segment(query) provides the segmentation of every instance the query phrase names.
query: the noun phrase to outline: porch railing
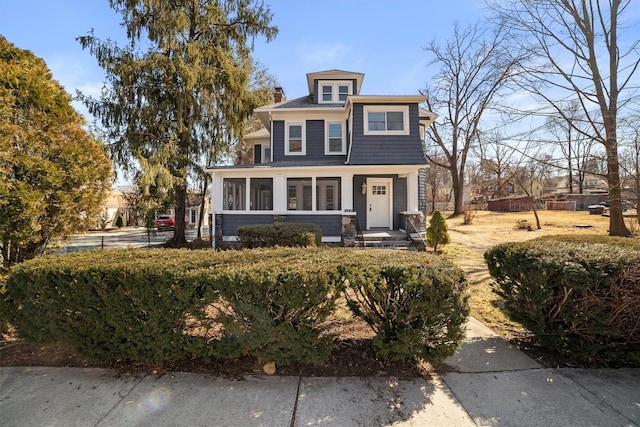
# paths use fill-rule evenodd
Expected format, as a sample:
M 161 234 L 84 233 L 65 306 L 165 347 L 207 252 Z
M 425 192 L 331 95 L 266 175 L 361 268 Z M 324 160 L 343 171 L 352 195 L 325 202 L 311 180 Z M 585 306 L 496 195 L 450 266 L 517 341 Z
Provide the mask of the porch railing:
M 410 217 L 406 217 L 407 225 L 407 229 L 410 226 L 413 232 L 407 230 L 410 239 L 414 247 L 419 250 L 426 250 L 427 244 L 425 240 L 422 236 L 421 230 L 419 226 L 418 227 Z M 417 235 L 420 246 L 418 246 L 414 240 L 413 235 Z
M 365 243 L 364 235 L 358 220 L 357 215 L 355 218 L 356 239 L 357 243 L 358 242 L 357 246 L 361 246 L 363 248 L 366 246 Z

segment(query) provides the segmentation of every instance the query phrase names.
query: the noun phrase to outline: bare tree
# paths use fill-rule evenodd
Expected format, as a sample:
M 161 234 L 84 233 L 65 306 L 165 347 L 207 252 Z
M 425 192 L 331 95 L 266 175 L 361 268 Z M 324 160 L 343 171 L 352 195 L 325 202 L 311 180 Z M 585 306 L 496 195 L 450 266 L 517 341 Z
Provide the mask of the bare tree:
M 636 114 L 622 121 L 624 126 L 623 137 L 624 140 L 621 157 L 621 168 L 633 184 L 632 190 L 635 195 L 636 201 L 637 222 L 640 226 L 640 114 Z
M 534 215 L 537 229 L 542 229 L 535 200 L 536 196 L 534 189 L 536 182 L 542 182 L 549 173 L 549 169 L 553 166 L 552 156 L 548 153 L 545 153 L 540 145 L 535 142 L 529 141 L 521 148 L 512 148 L 517 155 L 507 167 L 507 178 L 513 185 L 521 190 L 527 197 Z
M 504 190 L 505 178 L 511 168 L 511 164 L 516 151 L 515 149 L 504 142 L 504 138 L 499 132 L 495 131 L 484 137 L 479 137 L 479 143 L 475 151 L 480 161 L 480 167 L 485 176 L 489 176 L 496 181 L 496 192 L 499 197 L 507 195 Z
M 433 213 L 436 209 L 436 203 L 444 199 L 447 203 L 450 199 L 450 186 L 451 180 L 446 169 L 443 168 L 434 163 L 430 165 L 430 167 L 426 169 L 426 184 L 428 193 L 431 199 L 431 209 L 430 213 Z M 439 159 L 442 161 L 445 159 Z
M 555 115 L 548 118 L 546 123 L 546 127 L 560 150 L 567 164 L 565 168 L 568 172 L 569 186 L 569 194 L 574 193 L 574 181 L 577 180 L 579 194 L 584 193 L 584 184 L 587 172 L 587 165 L 591 154 L 591 150 L 594 142 L 593 139 L 587 136 L 587 130 L 584 130 L 585 119 L 580 106 L 575 100 L 564 104 L 563 109 L 567 115 L 563 117 Z M 575 128 L 582 128 L 583 132 L 576 131 Z M 573 177 L 575 171 L 577 176 Z
M 499 26 L 491 29 L 477 24 L 462 30 L 455 24 L 452 38 L 441 44 L 434 38 L 425 50 L 433 56 L 432 64 L 439 64 L 440 68 L 434 79 L 435 83 L 425 91 L 428 95 L 427 106 L 429 110 L 438 112 L 442 119 L 429 127 L 425 142 L 440 149 L 438 155 L 444 158 L 429 157 L 430 162 L 450 171 L 454 196 L 454 210 L 452 217 L 463 213 L 463 203 L 465 168 L 472 145 L 477 144 L 480 126 L 498 94 L 503 91 L 518 72 L 520 65 L 524 62 L 524 58 L 513 54 L 505 43 L 505 33 Z
M 630 12 L 631 0 L 541 0 L 531 1 L 509 0 L 487 0 L 491 8 L 496 12 L 500 23 L 509 22 L 513 45 L 525 48 L 538 59 L 535 67 L 527 67 L 526 71 L 529 78 L 523 81 L 523 87 L 546 102 L 562 118 L 571 123 L 564 108 L 564 101 L 574 98 L 580 106 L 589 126 L 588 130 L 573 125 L 574 130 L 603 144 L 607 159 L 607 174 L 610 204 L 610 235 L 629 236 L 622 214 L 617 129 L 618 113 L 633 102 L 632 98 L 625 99 L 624 95 L 629 92 L 632 97 L 635 89 L 629 85 L 640 64 L 638 46 L 637 29 L 625 27 L 621 19 L 625 12 Z M 621 44 L 618 30 L 628 30 L 632 43 L 626 47 Z

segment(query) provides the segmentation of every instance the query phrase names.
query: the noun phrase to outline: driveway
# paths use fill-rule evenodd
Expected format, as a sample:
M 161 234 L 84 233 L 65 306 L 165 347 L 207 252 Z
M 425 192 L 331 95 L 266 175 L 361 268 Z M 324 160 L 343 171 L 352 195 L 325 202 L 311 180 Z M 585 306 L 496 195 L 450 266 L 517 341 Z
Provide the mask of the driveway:
M 136 248 L 159 247 L 173 236 L 173 231 L 158 231 L 154 229 L 148 233 L 146 228 L 142 227 L 125 227 L 120 229 L 113 229 L 102 231 L 91 231 L 81 235 L 74 236 L 62 244 L 60 249 L 55 252 L 59 254 L 101 248 L 106 248 L 110 249 L 119 248 Z M 191 241 L 196 238 L 196 230 L 186 230 L 187 240 Z M 203 233 L 204 238 L 208 236 L 209 230 L 205 229 Z

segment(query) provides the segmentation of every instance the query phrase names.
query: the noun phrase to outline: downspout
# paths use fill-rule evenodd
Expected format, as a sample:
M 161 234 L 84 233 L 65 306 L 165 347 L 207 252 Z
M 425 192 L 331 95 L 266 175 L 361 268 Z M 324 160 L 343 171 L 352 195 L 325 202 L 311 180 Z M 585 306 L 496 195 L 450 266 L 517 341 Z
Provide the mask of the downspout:
M 352 147 L 353 137 L 353 108 L 351 108 L 349 112 L 349 142 L 348 140 L 349 147 L 347 157 L 345 164 L 347 165 L 350 163 L 350 159 Z M 352 103 L 349 99 L 345 104 L 345 108 Z

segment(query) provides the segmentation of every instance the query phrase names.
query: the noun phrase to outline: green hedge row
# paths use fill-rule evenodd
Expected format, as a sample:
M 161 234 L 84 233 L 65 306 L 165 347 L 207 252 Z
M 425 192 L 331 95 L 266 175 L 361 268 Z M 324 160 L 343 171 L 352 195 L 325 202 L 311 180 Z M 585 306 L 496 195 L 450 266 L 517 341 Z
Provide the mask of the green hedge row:
M 273 223 L 271 224 L 263 224 L 249 225 L 238 227 L 237 232 L 239 239 L 242 248 L 249 249 L 281 246 L 279 247 L 317 247 L 321 245 L 322 236 L 322 232 L 320 228 L 317 224 L 307 223 Z
M 9 277 L 2 309 L 4 315 L 24 339 L 35 342 L 64 342 L 75 346 L 81 353 L 97 360 L 127 360 L 154 361 L 175 360 L 187 357 L 232 358 L 248 355 L 286 365 L 297 361 L 323 363 L 333 349 L 333 338 L 322 332 L 320 325 L 335 309 L 336 301 L 345 295 L 355 313 L 362 316 L 376 331 L 376 347 L 383 356 L 405 359 L 419 357 L 435 363 L 453 353 L 463 338 L 463 324 L 467 314 L 466 282 L 458 267 L 425 254 L 394 251 L 366 251 L 320 248 L 279 248 L 236 251 L 138 250 L 90 251 L 36 259 L 15 266 Z
M 581 355 L 582 359 L 619 365 L 629 365 L 640 366 L 640 329 L 638 325 L 640 314 L 640 246 L 630 238 L 621 243 L 614 239 L 590 240 L 586 243 L 580 242 L 580 238 L 556 237 L 539 239 L 520 243 L 509 243 L 495 246 L 484 254 L 489 270 L 497 285 L 496 290 L 505 300 L 505 308 L 512 318 L 521 323 L 534 334 L 541 345 L 547 348 Z

